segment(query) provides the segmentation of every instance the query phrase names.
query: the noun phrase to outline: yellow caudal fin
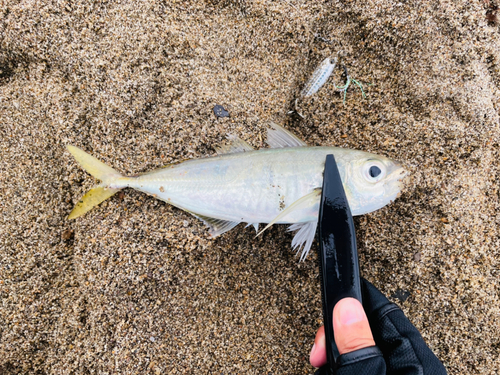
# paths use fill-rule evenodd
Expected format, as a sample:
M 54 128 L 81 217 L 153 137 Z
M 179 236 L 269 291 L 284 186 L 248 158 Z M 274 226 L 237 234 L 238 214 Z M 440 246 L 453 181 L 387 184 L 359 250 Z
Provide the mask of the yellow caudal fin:
M 106 188 L 101 186 L 97 186 L 88 191 L 78 202 L 75 206 L 71 212 L 68 217 L 69 220 L 74 219 L 84 214 L 100 203 L 112 196 L 121 189 L 114 189 Z
M 76 147 L 71 145 L 67 145 L 67 149 L 73 156 L 76 160 L 86 171 L 97 179 L 103 181 L 101 182 L 107 183 L 115 179 L 123 176 L 118 172 L 84 151 Z
M 122 188 L 109 188 L 105 186 L 123 176 L 112 168 L 80 149 L 69 144 L 67 147 L 68 151 L 72 154 L 78 163 L 89 173 L 104 184 L 96 186 L 87 192 L 79 201 L 69 215 L 67 219 L 73 219 L 82 215 L 97 205 L 110 197 L 120 190 Z

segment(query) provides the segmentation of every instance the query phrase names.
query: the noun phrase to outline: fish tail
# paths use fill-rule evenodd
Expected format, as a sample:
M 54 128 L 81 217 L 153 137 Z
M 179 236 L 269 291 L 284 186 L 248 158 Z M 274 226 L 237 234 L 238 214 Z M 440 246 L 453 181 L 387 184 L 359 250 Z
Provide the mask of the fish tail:
M 103 182 L 90 190 L 80 199 L 71 212 L 68 217 L 68 219 L 74 219 L 84 214 L 125 187 L 110 187 L 108 186 L 119 178 L 125 177 L 118 172 L 82 150 L 74 146 L 68 145 L 67 148 L 79 164 L 89 173 L 97 179 Z

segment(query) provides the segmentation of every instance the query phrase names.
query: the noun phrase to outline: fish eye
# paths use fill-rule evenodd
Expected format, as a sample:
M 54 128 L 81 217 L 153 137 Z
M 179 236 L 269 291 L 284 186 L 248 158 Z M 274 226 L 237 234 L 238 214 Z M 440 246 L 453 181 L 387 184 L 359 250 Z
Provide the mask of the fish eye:
M 368 182 L 375 183 L 381 180 L 385 177 L 386 173 L 386 168 L 384 164 L 379 161 L 375 160 L 368 160 L 363 167 L 363 174 L 365 178 Z
M 375 178 L 381 174 L 381 172 L 380 168 L 374 165 L 375 166 L 371 166 L 369 170 L 369 173 L 371 177 Z

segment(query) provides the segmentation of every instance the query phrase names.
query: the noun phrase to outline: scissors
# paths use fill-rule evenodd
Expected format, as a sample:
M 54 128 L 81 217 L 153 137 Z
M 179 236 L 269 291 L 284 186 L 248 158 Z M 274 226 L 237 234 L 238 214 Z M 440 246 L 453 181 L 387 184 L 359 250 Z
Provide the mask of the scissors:
M 351 213 L 334 156 L 327 154 L 325 166 L 319 217 L 319 240 L 320 245 L 318 249 L 319 257 L 323 312 L 328 364 L 315 371 L 315 375 L 324 375 L 335 374 L 337 367 L 337 360 L 340 354 L 334 340 L 333 321 L 333 309 L 337 302 L 346 297 L 352 297 L 362 302 L 360 276 L 354 224 Z

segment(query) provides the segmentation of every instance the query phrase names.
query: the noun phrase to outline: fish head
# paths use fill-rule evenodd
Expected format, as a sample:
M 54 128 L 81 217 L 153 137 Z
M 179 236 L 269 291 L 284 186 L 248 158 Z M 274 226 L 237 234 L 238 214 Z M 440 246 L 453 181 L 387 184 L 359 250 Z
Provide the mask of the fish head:
M 344 172 L 344 185 L 351 211 L 353 215 L 360 215 L 378 210 L 396 199 L 403 187 L 403 179 L 408 173 L 400 163 L 385 157 L 369 153 L 357 151 L 347 157 L 346 164 L 346 168 Z

